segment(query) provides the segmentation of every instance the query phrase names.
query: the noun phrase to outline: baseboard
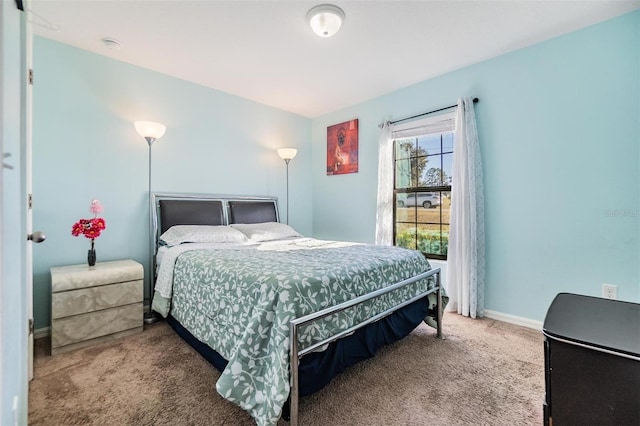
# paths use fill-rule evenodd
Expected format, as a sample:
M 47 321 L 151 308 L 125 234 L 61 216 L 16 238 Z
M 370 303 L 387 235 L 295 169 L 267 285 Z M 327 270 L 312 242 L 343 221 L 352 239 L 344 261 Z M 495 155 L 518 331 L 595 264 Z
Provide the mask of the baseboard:
M 44 328 L 35 329 L 34 332 L 34 339 L 38 339 L 42 338 L 47 337 L 50 335 L 50 327 L 42 327 Z
M 485 309 L 484 312 L 484 316 L 488 318 L 517 325 L 522 326 L 540 331 L 542 330 L 543 324 L 541 321 L 534 320 L 522 317 Z

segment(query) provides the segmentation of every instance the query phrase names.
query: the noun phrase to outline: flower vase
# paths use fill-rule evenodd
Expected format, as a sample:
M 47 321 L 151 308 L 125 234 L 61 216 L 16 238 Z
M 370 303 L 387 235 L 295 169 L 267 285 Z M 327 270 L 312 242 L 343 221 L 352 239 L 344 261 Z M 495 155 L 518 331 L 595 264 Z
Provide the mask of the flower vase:
M 96 260 L 96 252 L 94 248 L 94 242 L 92 239 L 91 247 L 92 248 L 88 250 L 88 259 L 87 257 L 88 265 L 91 267 L 95 266 Z

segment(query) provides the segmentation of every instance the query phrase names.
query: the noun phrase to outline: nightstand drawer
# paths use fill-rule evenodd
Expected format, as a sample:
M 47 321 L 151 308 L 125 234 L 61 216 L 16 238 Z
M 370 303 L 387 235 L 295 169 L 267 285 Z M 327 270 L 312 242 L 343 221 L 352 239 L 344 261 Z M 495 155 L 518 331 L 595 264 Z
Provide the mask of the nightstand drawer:
M 128 282 L 106 285 L 76 290 L 65 291 L 52 294 L 52 319 L 56 319 L 84 313 L 88 313 L 96 311 L 143 301 L 143 280 L 137 280 Z
M 51 341 L 52 349 L 95 338 L 115 333 L 134 328 L 142 328 L 143 322 L 143 307 L 142 303 L 135 303 L 135 304 L 102 310 L 55 320 L 52 321 L 52 328 Z

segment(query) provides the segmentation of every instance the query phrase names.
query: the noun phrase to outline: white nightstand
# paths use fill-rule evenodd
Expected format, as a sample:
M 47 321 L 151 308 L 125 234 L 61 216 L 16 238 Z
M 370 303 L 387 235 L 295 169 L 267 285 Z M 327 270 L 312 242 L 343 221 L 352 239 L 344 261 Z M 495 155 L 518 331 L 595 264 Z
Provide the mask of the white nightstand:
M 52 293 L 51 326 L 51 353 L 54 355 L 111 339 L 143 331 L 143 278 L 144 274 L 142 265 L 132 260 L 98 262 L 93 268 L 85 264 L 51 268 Z

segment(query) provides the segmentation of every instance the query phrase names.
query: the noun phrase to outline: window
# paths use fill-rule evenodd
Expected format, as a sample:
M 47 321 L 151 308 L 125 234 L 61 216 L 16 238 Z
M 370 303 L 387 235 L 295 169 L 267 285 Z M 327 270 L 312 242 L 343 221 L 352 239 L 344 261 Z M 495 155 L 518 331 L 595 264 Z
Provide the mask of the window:
M 394 131 L 394 245 L 419 250 L 430 258 L 447 259 L 450 217 L 452 172 L 454 143 L 453 114 L 446 114 L 424 123 L 416 123 Z

